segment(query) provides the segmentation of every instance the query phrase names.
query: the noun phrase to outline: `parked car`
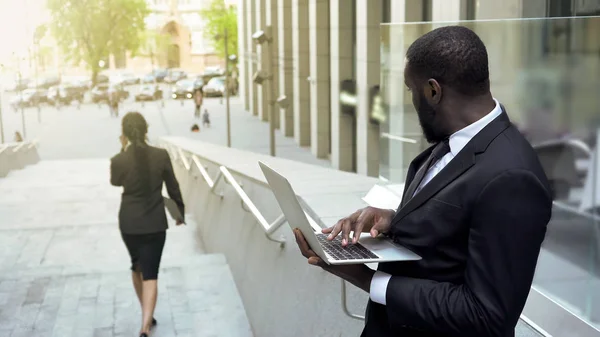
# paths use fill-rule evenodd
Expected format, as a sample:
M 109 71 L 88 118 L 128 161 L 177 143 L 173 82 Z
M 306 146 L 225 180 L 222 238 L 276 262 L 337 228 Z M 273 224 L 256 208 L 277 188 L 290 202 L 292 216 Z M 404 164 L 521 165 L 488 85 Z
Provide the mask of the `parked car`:
M 175 86 L 172 90 L 171 98 L 176 99 L 190 99 L 193 97 L 193 93 L 195 89 L 195 79 L 185 79 L 177 82 Z
M 52 105 L 70 105 L 73 101 L 77 101 L 80 103 L 82 103 L 84 99 L 85 89 L 84 91 L 79 83 L 71 83 L 52 87 L 48 91 L 47 97 L 48 99 L 48 103 Z
M 165 69 L 156 69 L 149 74 L 147 75 L 151 76 L 156 79 L 156 81 L 160 83 L 163 82 L 168 75 L 169 73 L 169 71 Z
M 151 84 L 157 82 L 159 82 L 157 78 L 152 74 L 147 74 L 141 78 L 141 83 L 144 84 Z
M 166 77 L 165 76 L 164 82 L 169 83 L 175 83 L 183 79 L 187 78 L 187 74 L 183 70 L 175 69 L 171 69 Z
M 117 91 L 121 100 L 127 99 L 130 95 L 129 91 L 125 90 L 122 85 L 112 84 L 98 84 L 91 92 L 92 98 L 92 102 L 97 103 L 104 102 L 108 102 L 109 92 Z
M 126 72 L 121 74 L 122 83 L 125 85 L 130 85 L 139 84 L 140 82 L 140 78 L 134 74 L 132 73 Z
M 35 89 L 31 88 L 23 91 L 17 94 L 11 99 L 10 103 L 13 109 L 16 110 L 22 107 L 28 107 L 37 106 L 42 103 L 48 103 L 47 94 L 47 90 L 41 89 Z
M 30 83 L 30 80 L 26 78 L 21 78 L 23 79 L 17 80 L 15 81 L 13 86 L 7 89 L 9 90 L 6 91 L 19 92 L 28 88 Z
M 227 90 L 225 83 L 227 78 L 224 76 L 219 77 L 215 77 L 208 81 L 208 82 L 203 88 L 203 93 L 205 97 L 220 97 L 225 96 L 226 90 L 229 95 L 235 92 L 235 84 L 230 79 L 229 84 Z
M 138 94 L 135 95 L 135 100 L 136 102 L 143 101 L 152 101 L 160 99 L 164 98 L 163 97 L 163 92 L 158 86 L 150 85 L 143 85 L 140 90 Z

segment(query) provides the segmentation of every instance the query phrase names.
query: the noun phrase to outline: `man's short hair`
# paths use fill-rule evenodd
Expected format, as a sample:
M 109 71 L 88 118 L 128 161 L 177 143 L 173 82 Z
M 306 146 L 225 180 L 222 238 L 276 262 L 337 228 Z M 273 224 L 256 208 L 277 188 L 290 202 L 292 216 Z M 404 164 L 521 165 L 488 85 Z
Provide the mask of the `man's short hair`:
M 485 45 L 473 31 L 465 27 L 459 26 L 446 26 L 434 30 L 422 36 L 413 43 L 409 48 L 406 55 L 409 67 L 414 75 L 428 79 L 432 78 L 436 80 L 442 85 L 446 85 L 463 94 L 471 96 L 481 95 L 489 92 L 489 79 L 488 56 Z

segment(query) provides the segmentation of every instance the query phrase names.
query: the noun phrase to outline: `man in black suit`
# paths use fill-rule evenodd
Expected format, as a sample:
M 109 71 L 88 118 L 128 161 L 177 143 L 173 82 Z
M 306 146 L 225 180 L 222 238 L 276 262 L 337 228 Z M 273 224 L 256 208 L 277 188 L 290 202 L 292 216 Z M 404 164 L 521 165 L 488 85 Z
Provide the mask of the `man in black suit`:
M 295 230 L 296 238 L 302 252 L 309 262 L 349 281 L 370 294 L 363 336 L 474 336 L 514 337 L 514 330 L 527 298 L 547 224 L 551 216 L 552 202 L 548 182 L 537 157 L 531 146 L 511 123 L 504 109 L 493 97 L 490 91 L 487 51 L 483 43 L 475 33 L 465 27 L 451 26 L 434 30 L 415 41 L 406 53 L 405 83 L 410 91 L 426 139 L 433 145 L 414 159 L 409 168 L 402 202 L 397 211 L 366 207 L 339 221 L 335 226 L 322 230 L 332 239 L 341 233 L 343 245 L 358 241 L 358 235 L 349 233 L 371 232 L 371 236 L 386 235 L 420 255 L 422 260 L 411 262 L 382 263 L 376 272 L 363 265 L 327 266 L 310 248 L 299 231 Z

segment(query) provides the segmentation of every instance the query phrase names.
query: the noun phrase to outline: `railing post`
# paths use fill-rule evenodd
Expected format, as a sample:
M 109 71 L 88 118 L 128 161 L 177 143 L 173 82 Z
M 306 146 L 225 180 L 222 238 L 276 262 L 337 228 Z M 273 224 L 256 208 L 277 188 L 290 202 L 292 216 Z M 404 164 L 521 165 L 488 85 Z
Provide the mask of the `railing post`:
M 342 308 L 345 314 L 350 317 L 359 320 L 365 320 L 365 317 L 360 315 L 354 314 L 350 312 L 347 306 L 347 289 L 345 280 L 341 279 L 341 302 Z

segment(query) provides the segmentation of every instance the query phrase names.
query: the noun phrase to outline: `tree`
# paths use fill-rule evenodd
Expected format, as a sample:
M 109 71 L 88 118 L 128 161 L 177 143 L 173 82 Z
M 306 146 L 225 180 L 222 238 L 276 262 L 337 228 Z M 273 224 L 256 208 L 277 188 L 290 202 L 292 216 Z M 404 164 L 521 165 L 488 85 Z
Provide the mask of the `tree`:
M 144 41 L 144 45 L 143 52 L 150 57 L 151 62 L 153 66 L 160 65 L 162 61 L 166 58 L 166 51 L 171 41 L 171 37 L 169 35 L 161 33 L 157 31 L 151 30 L 147 30 L 140 35 L 140 39 Z
M 138 38 L 145 29 L 145 18 L 149 12 L 145 0 L 47 0 L 47 5 L 52 18 L 50 26 L 51 31 L 65 55 L 70 60 L 76 63 L 84 61 L 92 73 L 92 82 L 95 83 L 98 74 L 101 69 L 100 61 L 106 62 L 110 54 L 121 55 L 124 51 L 129 51 L 135 54 L 143 42 Z
M 238 43 L 237 18 L 236 8 L 232 6 L 227 6 L 224 0 L 212 0 L 208 7 L 200 11 L 200 14 L 205 21 L 204 34 L 206 39 L 211 40 L 215 50 L 220 57 L 225 57 L 225 47 L 222 39 L 225 29 L 227 29 L 228 37 L 228 49 L 230 54 L 237 54 Z

